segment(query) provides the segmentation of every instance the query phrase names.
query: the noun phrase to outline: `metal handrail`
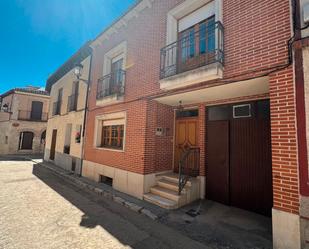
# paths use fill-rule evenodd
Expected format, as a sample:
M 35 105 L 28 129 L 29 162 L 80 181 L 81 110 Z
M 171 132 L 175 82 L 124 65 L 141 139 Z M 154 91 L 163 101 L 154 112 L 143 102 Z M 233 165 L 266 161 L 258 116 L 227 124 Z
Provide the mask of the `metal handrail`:
M 221 22 L 217 21 L 212 25 L 205 28 L 201 28 L 198 30 L 188 34 L 188 35 L 166 46 L 161 49 L 160 77 L 160 79 L 166 78 L 171 76 L 203 66 L 217 62 L 224 64 L 224 28 Z M 212 38 L 214 48 L 208 48 L 208 38 Z M 200 48 L 196 49 L 198 45 L 203 45 L 203 51 L 200 51 Z M 202 44 L 201 41 L 205 42 Z M 200 35 L 203 34 L 203 37 Z
M 104 76 L 98 80 L 97 90 L 97 94 L 96 99 L 100 99 L 113 95 L 117 94 L 119 96 L 124 94 L 124 90 L 125 80 L 126 71 L 122 70 L 118 70 L 116 71 Z
M 200 149 L 198 148 L 192 147 L 188 149 L 182 154 L 182 155 L 179 162 L 179 174 L 178 191 L 178 195 L 181 195 L 181 193 L 187 182 L 190 177 L 185 171 L 185 166 L 188 166 L 189 158 L 193 153 L 194 157 L 193 164 L 193 167 L 190 168 L 193 169 L 197 172 L 199 171 L 199 159 Z

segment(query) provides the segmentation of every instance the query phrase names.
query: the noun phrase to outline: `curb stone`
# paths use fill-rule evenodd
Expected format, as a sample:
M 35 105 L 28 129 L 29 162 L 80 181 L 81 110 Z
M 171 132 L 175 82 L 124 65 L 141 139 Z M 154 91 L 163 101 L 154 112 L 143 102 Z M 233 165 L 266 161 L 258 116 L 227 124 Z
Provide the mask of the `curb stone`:
M 140 206 L 130 202 L 126 201 L 124 204 L 124 205 L 135 212 L 139 213 L 139 212 L 144 208 Z
M 115 196 L 114 195 L 113 200 L 118 203 L 123 205 L 125 202 L 125 200 L 124 199 L 120 197 Z
M 56 174 L 63 179 L 68 180 L 74 185 L 75 185 L 82 188 L 82 189 L 86 189 L 90 190 L 98 195 L 101 195 L 107 198 L 112 200 L 117 203 L 122 205 L 137 213 L 140 213 L 144 215 L 153 220 L 157 220 L 158 218 L 159 217 L 149 210 L 132 202 L 126 200 L 114 194 L 109 191 L 104 190 L 82 181 L 73 176 L 72 176 L 65 172 L 62 172 L 58 170 L 51 166 L 49 166 L 43 163 L 40 163 L 39 165 L 50 170 Z
M 159 219 L 158 218 L 158 217 L 150 211 L 147 209 L 143 209 L 142 208 L 141 213 L 150 218 L 153 220 Z

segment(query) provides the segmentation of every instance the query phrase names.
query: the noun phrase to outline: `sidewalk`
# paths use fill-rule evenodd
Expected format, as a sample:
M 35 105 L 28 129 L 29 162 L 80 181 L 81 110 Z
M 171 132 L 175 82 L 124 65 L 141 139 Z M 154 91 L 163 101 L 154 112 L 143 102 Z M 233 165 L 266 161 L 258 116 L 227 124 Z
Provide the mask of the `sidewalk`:
M 135 212 L 140 213 L 152 219 L 152 220 L 156 220 L 168 215 L 168 211 L 145 201 L 133 197 L 118 191 L 107 185 L 102 183 L 97 183 L 89 180 L 83 177 L 78 176 L 59 167 L 51 163 L 47 162 L 40 162 L 35 159 L 30 159 L 39 165 L 51 171 L 55 174 L 67 181 L 79 187 L 79 188 L 86 189 L 92 191 L 97 194 L 105 197 L 130 209 Z
M 234 248 L 241 248 L 272 249 L 272 224 L 270 218 L 243 210 L 223 205 L 207 200 L 200 200 L 183 207 L 177 210 L 169 211 L 142 200 L 137 199 L 133 197 L 115 190 L 110 186 L 100 183 L 96 183 L 84 178 L 73 174 L 51 163 L 43 162 L 42 159 L 24 156 L 13 157 L 16 160 L 33 161 L 38 168 L 42 167 L 51 173 L 80 189 L 93 192 L 99 199 L 102 198 L 115 202 L 137 213 L 157 221 L 193 240 L 200 242 L 208 247 L 221 249 Z M 11 157 L 0 157 L 0 160 L 9 160 Z

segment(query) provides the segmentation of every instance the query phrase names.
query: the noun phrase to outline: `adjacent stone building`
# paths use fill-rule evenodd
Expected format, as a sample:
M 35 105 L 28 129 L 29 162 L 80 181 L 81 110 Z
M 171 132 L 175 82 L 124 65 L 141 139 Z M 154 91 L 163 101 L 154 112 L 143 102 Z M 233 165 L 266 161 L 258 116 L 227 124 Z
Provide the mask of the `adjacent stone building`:
M 89 73 L 91 57 L 90 55 L 91 50 L 87 42 L 76 54 L 75 54 L 66 62 L 53 74 L 48 78 L 46 88 L 50 92 L 51 102 L 49 113 L 50 113 L 47 128 L 47 141 L 45 149 L 44 160 L 53 162 L 57 165 L 67 170 L 80 174 L 81 166 L 82 161 L 81 161 L 83 150 L 83 139 L 82 135 L 83 131 L 87 94 Z M 79 80 L 74 73 L 75 66 L 79 64 L 82 65 L 83 69 Z
M 49 104 L 49 96 L 47 92 L 34 87 L 27 87 L 23 88 L 19 88 L 13 89 L 1 95 L 0 96 L 1 100 L 0 109 L 0 155 L 17 154 L 34 154 L 43 153 L 44 151 Z

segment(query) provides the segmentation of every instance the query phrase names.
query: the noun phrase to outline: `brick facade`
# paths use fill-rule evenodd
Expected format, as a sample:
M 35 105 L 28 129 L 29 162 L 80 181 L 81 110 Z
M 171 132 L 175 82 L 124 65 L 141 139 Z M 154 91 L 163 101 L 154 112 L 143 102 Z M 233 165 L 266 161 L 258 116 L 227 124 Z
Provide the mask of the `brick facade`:
M 271 112 L 272 145 L 272 156 L 273 178 L 274 202 L 274 207 L 284 211 L 295 213 L 299 213 L 298 165 L 297 160 L 297 146 L 295 102 L 294 84 L 293 77 L 293 70 L 291 66 L 288 69 L 275 73 L 270 76 L 270 90 Z
M 174 111 L 172 107 L 159 104 L 153 100 L 153 96 L 157 96 L 168 93 L 160 91 L 159 77 L 160 63 L 160 49 L 166 45 L 166 32 L 167 12 L 184 1 L 182 0 L 156 0 L 151 3 L 151 7 L 145 9 L 110 36 L 107 40 L 94 46 L 92 72 L 91 76 L 92 82 L 90 95 L 86 137 L 85 156 L 86 160 L 141 174 L 148 174 L 165 170 L 172 169 L 173 155 Z M 223 0 L 223 23 L 225 30 L 225 53 L 224 76 L 222 80 L 205 82 L 178 90 L 174 90 L 173 93 L 189 91 L 207 86 L 231 83 L 246 79 L 263 76 L 269 76 L 269 95 L 252 96 L 236 99 L 227 99 L 214 102 L 218 104 L 228 102 L 244 101 L 250 99 L 262 99 L 269 98 L 271 105 L 271 119 L 273 164 L 274 208 L 297 214 L 299 210 L 298 177 L 295 107 L 295 96 L 292 66 L 273 72 L 280 68 L 284 68 L 288 61 L 288 49 L 287 42 L 292 35 L 291 30 L 290 5 L 289 1 L 265 0 L 250 1 L 232 0 Z M 96 83 L 103 73 L 103 62 L 104 54 L 123 41 L 127 41 L 127 55 L 125 93 L 123 102 L 101 107 L 96 105 Z M 105 113 L 111 113 L 126 110 L 127 118 L 125 152 L 118 152 L 99 149 L 94 149 L 94 121 L 96 116 Z M 205 132 L 205 106 L 212 103 L 198 103 L 199 110 L 200 175 L 205 177 Z M 168 128 L 167 135 L 162 137 L 154 135 L 156 127 L 163 127 Z

